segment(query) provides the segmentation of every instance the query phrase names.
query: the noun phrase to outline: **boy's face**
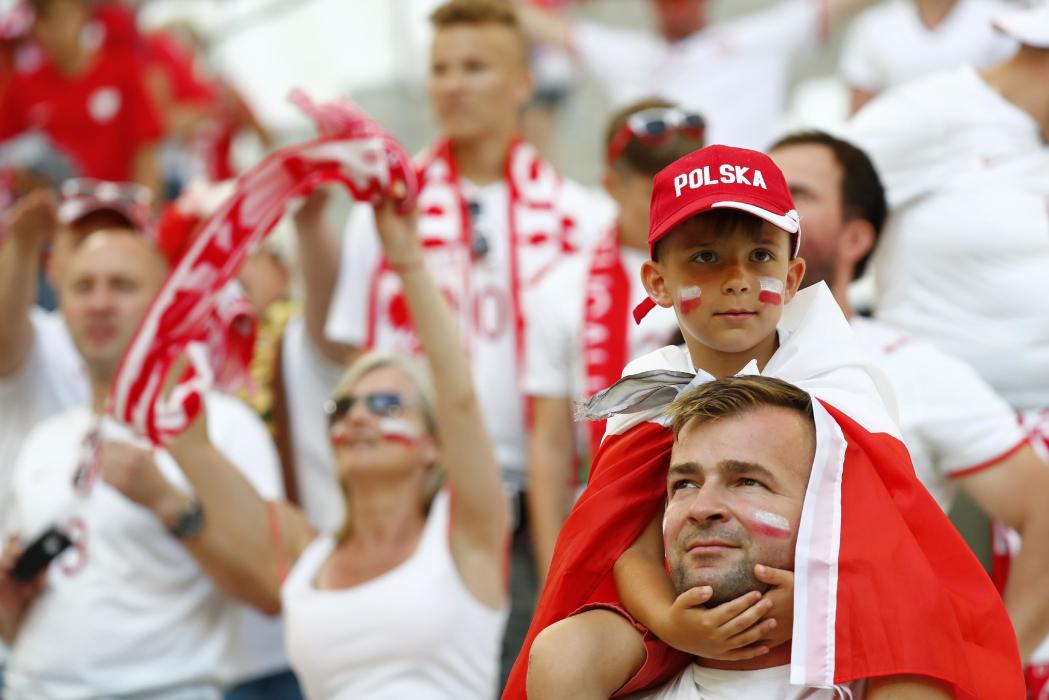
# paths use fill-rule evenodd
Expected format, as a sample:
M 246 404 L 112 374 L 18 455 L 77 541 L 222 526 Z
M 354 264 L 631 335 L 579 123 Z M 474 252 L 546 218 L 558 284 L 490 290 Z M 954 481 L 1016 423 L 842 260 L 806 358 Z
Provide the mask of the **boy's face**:
M 749 352 L 772 335 L 782 313 L 782 306 L 794 296 L 804 273 L 804 261 L 799 258 L 790 259 L 790 235 L 768 222 L 762 222 L 760 229 L 746 229 L 740 226 L 716 232 L 706 225 L 701 214 L 681 224 L 660 242 L 659 261 L 647 261 L 642 270 L 642 278 L 651 298 L 660 306 L 675 309 L 679 325 L 690 348 L 696 343 L 717 352 L 734 354 Z

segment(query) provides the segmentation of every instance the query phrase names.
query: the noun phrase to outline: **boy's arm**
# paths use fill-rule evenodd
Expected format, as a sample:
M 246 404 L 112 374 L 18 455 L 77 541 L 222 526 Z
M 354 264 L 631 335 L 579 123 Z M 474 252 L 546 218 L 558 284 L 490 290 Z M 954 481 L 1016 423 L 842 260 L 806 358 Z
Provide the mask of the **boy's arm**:
M 664 567 L 664 556 L 661 518 L 657 515 L 634 543 L 615 563 L 613 573 L 617 589 L 624 606 L 631 615 L 667 643 L 673 644 L 664 633 L 668 632 L 666 618 L 677 597 Z
M 868 700 L 950 700 L 953 696 L 944 684 L 933 679 L 919 676 L 891 676 L 889 677 L 872 679 L 869 681 Z

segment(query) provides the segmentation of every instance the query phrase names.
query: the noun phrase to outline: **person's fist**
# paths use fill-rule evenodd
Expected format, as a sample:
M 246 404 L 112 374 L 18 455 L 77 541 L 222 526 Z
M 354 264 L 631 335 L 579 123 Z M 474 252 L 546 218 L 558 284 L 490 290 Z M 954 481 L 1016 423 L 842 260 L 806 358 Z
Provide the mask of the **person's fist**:
M 58 225 L 54 194 L 48 189 L 38 189 L 20 198 L 7 214 L 5 224 L 8 236 L 13 240 L 23 244 L 36 245 L 42 249 L 51 240 Z
M 158 505 L 170 497 L 175 489 L 161 474 L 154 461 L 150 450 L 122 441 L 107 440 L 102 443 L 100 456 L 102 477 L 111 486 L 130 500 L 150 510 L 156 510 Z

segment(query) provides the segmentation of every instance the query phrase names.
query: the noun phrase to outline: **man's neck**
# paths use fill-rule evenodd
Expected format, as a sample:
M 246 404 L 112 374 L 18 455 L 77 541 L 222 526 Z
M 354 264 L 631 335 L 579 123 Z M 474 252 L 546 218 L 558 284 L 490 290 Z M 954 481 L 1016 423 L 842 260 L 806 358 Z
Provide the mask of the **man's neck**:
M 957 3 L 957 0 L 917 0 L 916 7 L 920 19 L 922 23 L 928 30 L 933 31 L 937 29 L 946 19 Z
M 982 77 L 989 86 L 1005 99 L 1032 117 L 1039 126 L 1043 141 L 1049 144 L 1049 50 L 1038 50 L 1023 46 L 1014 57 L 1003 63 L 991 67 L 982 72 Z
M 516 136 L 516 131 L 506 129 L 499 133 L 481 136 L 474 138 L 453 140 L 451 147 L 460 176 L 477 185 L 483 186 L 503 179 L 510 146 Z
M 747 350 L 738 352 L 725 352 L 712 349 L 686 336 L 686 342 L 694 368 L 707 372 L 716 378 L 734 376 L 752 361 L 756 361 L 759 370 L 763 370 L 766 365 L 778 347 L 778 335 L 775 331 L 756 346 Z
M 788 641 L 773 648 L 766 654 L 752 659 L 737 661 L 727 661 L 713 660 L 697 657 L 696 663 L 700 666 L 710 668 L 738 671 L 751 671 L 787 665 L 791 663 L 791 642 Z
M 853 315 L 853 311 L 848 300 L 848 283 L 831 285 L 830 290 L 846 319 L 850 321 Z
M 106 376 L 105 377 L 92 375 L 90 378 L 91 392 L 91 408 L 93 413 L 97 415 L 101 415 L 105 413 L 106 403 L 110 390 L 112 382 L 112 377 Z

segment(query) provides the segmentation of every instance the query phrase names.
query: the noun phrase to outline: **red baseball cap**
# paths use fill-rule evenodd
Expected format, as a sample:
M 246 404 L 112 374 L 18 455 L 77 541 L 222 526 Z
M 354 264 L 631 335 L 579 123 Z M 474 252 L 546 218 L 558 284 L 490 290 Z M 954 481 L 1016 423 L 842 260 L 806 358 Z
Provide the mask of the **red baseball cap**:
M 722 145 L 712 145 L 696 151 L 679 159 L 655 175 L 650 208 L 649 244 L 651 249 L 675 227 L 693 216 L 718 208 L 731 208 L 749 213 L 773 224 L 791 235 L 792 243 L 791 257 L 796 257 L 800 244 L 800 221 L 783 174 L 768 155 L 757 151 Z

